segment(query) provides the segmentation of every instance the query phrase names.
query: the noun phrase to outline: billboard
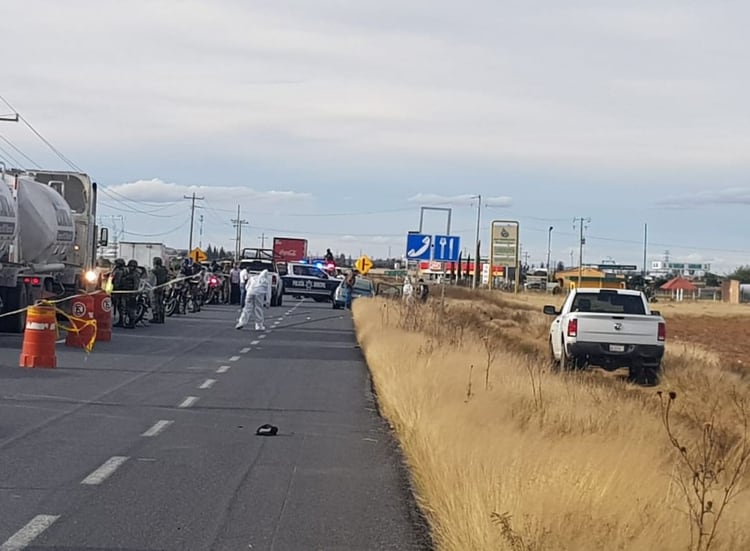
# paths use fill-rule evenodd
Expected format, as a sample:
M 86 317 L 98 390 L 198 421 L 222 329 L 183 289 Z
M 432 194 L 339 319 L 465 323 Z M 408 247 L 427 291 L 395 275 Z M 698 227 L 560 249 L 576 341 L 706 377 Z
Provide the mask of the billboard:
M 508 266 L 515 267 L 518 263 L 519 241 L 519 226 L 518 222 L 512 221 L 499 221 L 497 220 L 492 222 L 491 229 L 491 264 L 494 266 Z
M 273 252 L 274 258 L 278 261 L 283 261 L 292 262 L 304 260 L 307 256 L 307 240 L 298 238 L 281 238 L 275 237 L 273 240 Z

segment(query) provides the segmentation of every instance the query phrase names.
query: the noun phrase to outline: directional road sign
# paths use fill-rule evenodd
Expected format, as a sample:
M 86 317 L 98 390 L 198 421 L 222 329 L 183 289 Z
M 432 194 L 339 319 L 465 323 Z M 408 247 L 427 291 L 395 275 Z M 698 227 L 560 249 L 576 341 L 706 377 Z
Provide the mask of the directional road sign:
M 408 260 L 429 260 L 431 257 L 432 236 L 421 234 L 408 234 L 407 239 L 406 256 Z
M 455 262 L 458 260 L 460 248 L 460 237 L 456 236 L 436 235 L 434 238 L 434 249 L 433 260 L 437 262 Z
M 199 248 L 196 247 L 191 251 L 189 255 L 193 260 L 195 262 L 199 263 L 204 262 L 208 260 L 206 253 Z
M 365 275 L 371 270 L 373 266 L 373 262 L 369 257 L 365 256 L 360 256 L 355 263 L 355 269 L 362 274 Z

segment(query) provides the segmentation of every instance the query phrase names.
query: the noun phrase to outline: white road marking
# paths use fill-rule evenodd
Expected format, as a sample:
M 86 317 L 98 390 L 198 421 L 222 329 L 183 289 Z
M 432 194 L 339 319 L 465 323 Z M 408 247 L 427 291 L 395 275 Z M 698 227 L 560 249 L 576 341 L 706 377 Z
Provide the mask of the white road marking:
M 251 348 L 247 347 L 243 348 L 240 351 L 241 354 L 245 354 L 249 352 L 250 352 Z
M 37 515 L 22 528 L 13 535 L 0 546 L 0 551 L 22 551 L 55 522 L 60 518 L 60 515 Z
M 217 370 L 216 373 L 222 374 L 227 372 L 230 368 L 230 366 L 226 365 L 222 365 L 224 366 L 220 366 Z
M 217 382 L 216 379 L 208 379 L 202 383 L 199 387 L 199 389 L 209 389 Z
M 264 339 L 266 338 L 266 334 L 263 334 L 259 336 L 259 339 Z
M 140 436 L 147 437 L 153 437 L 158 435 L 170 425 L 174 422 L 171 420 L 159 420 L 150 428 Z
M 187 396 L 178 406 L 178 408 L 188 408 L 195 404 L 198 400 L 198 397 L 192 396 Z
M 250 345 L 254 346 L 259 344 L 259 340 L 258 340 L 251 341 Z
M 122 456 L 113 456 L 83 480 L 80 484 L 91 485 L 98 485 L 105 481 L 109 477 L 123 464 L 130 458 Z
M 58 344 L 61 344 L 66 342 L 66 339 L 62 338 L 64 339 L 59 339 L 55 341 L 57 345 Z
M 236 361 L 240 360 L 240 356 L 231 356 L 228 361 L 233 362 L 238 362 Z

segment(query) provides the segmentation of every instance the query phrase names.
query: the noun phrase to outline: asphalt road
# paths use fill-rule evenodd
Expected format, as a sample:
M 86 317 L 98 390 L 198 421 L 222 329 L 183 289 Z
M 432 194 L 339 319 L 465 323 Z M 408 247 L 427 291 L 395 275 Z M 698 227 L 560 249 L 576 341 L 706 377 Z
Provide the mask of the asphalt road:
M 18 368 L 21 336 L 0 335 L 0 551 L 21 550 L 352 550 L 425 549 L 427 542 L 393 438 L 377 412 L 367 371 L 355 339 L 350 316 L 326 305 L 290 300 L 282 307 L 267 310 L 267 333 L 234 330 L 236 307 L 212 306 L 187 317 L 169 318 L 166 325 L 115 331 L 112 343 L 98 343 L 92 354 L 58 345 L 58 369 L 51 370 Z M 266 422 L 280 427 L 277 437 L 255 436 L 255 429 Z

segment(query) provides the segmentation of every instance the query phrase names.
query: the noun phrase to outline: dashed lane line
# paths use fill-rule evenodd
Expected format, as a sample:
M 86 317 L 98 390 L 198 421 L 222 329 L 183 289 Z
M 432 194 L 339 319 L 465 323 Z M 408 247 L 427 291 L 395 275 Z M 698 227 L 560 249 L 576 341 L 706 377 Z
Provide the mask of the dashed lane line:
M 217 369 L 216 373 L 221 374 L 225 373 L 229 370 L 231 366 L 226 365 L 222 365 Z
M 198 400 L 198 397 L 194 396 L 187 396 L 178 406 L 178 408 L 189 408 L 193 406 Z
M 247 347 L 243 348 L 240 351 L 241 354 L 245 354 L 249 352 L 250 352 L 251 348 Z
M 240 360 L 240 356 L 231 356 L 228 361 L 231 362 L 236 362 Z
M 206 379 L 198 388 L 202 390 L 209 389 L 218 381 L 215 379 Z
M 21 551 L 31 544 L 39 536 L 60 518 L 60 515 L 37 515 L 22 528 L 13 535 L 0 546 L 0 551 Z
M 80 484 L 89 485 L 99 485 L 112 475 L 116 470 L 126 462 L 130 458 L 123 456 L 113 456 L 83 480 Z
M 159 420 L 150 428 L 140 436 L 147 437 L 154 437 L 162 432 L 175 421 L 169 420 Z
M 250 345 L 254 346 L 259 344 L 259 340 L 258 340 L 251 341 Z
M 259 339 L 264 339 L 266 338 L 266 334 L 263 334 L 259 336 Z

